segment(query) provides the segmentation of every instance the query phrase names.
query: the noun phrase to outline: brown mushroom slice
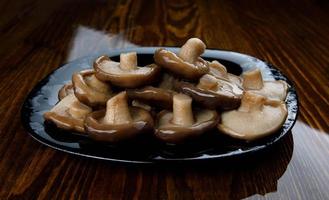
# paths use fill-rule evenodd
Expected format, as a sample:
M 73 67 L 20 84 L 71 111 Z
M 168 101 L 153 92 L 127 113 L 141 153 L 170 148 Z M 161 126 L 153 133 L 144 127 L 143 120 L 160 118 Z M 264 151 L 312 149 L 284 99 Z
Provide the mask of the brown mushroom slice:
M 92 107 L 101 105 L 101 106 L 106 104 L 107 100 L 111 97 L 112 93 L 109 85 L 97 79 L 93 70 L 83 70 L 83 71 L 76 73 L 73 74 L 72 79 L 73 84 L 74 88 L 74 92 L 76 96 L 79 100 L 80 101 L 85 104 Z
M 227 70 L 225 66 L 218 62 L 218 61 L 215 60 L 209 63 L 209 70 L 208 74 L 209 74 L 215 77 L 220 79 L 224 79 L 229 81 L 239 86 L 240 87 L 242 87 L 242 81 L 241 77 L 235 75 L 227 72 Z
M 287 115 L 287 111 L 285 103 L 282 101 L 276 100 L 272 100 L 268 101 L 266 97 L 247 91 L 244 95 L 242 99 L 241 106 L 236 110 L 229 111 L 221 113 L 221 123 L 217 126 L 219 130 L 223 133 L 235 138 L 250 141 L 258 139 L 269 135 L 275 132 L 280 129 L 285 120 Z
M 153 127 L 153 120 L 150 114 L 145 109 L 129 106 L 128 105 L 126 92 L 122 92 L 108 100 L 106 110 L 96 111 L 89 114 L 86 118 L 85 123 L 85 127 L 86 131 L 91 138 L 98 141 L 107 142 L 117 142 L 135 137 L 137 135 L 151 131 Z
M 45 113 L 44 112 L 44 116 L 45 120 L 49 121 L 55 124 L 57 127 L 62 129 L 84 133 L 84 127 L 83 123 L 85 118 L 88 113 L 93 112 L 91 108 L 83 104 L 76 98 L 74 94 L 70 94 L 66 96 L 60 101 L 49 111 Z
M 168 143 L 181 143 L 187 139 L 196 137 L 214 128 L 219 121 L 218 115 L 216 111 L 204 109 L 202 110 L 196 110 L 192 111 L 192 98 L 186 95 L 182 94 L 176 94 L 173 98 L 173 112 L 166 110 L 160 112 L 157 117 L 156 129 L 155 134 L 159 139 Z
M 156 50 L 154 55 L 154 59 L 157 64 L 160 65 L 176 75 L 180 77 L 192 80 L 196 80 L 209 71 L 208 62 L 202 59 L 200 56 L 204 51 L 206 47 L 204 43 L 200 39 L 196 38 L 191 38 L 182 46 L 178 55 L 174 53 L 167 50 L 161 48 Z
M 122 53 L 120 56 L 120 63 L 113 61 L 107 56 L 102 56 L 97 59 L 94 63 L 94 68 L 96 72 L 96 77 L 103 81 L 109 81 L 114 85 L 119 87 L 130 88 L 134 88 L 142 86 L 147 85 L 155 81 L 162 69 L 156 64 L 151 64 L 144 67 L 137 67 L 137 55 L 135 51 L 130 53 Z
M 173 93 L 172 91 L 160 88 L 156 88 L 151 86 L 146 86 L 146 87 L 139 89 L 133 89 L 127 90 L 127 94 L 130 99 L 134 99 L 138 100 L 147 104 L 166 109 L 172 109 L 172 103 Z
M 58 95 L 58 99 L 61 100 L 66 96 L 70 94 L 73 94 L 74 92 L 73 86 L 72 82 L 68 82 L 70 83 L 66 83 L 65 85 L 61 86 L 63 87 L 59 90 Z
M 271 99 L 283 100 L 286 98 L 288 86 L 286 82 L 281 80 L 271 81 L 263 81 L 262 74 L 261 76 L 261 72 L 259 69 L 255 69 L 243 73 L 243 85 L 244 89 L 264 96 Z
M 204 76 L 199 80 L 199 84 L 196 86 L 190 83 L 181 81 L 175 81 L 175 89 L 192 97 L 193 99 L 204 107 L 210 109 L 218 109 L 225 110 L 234 109 L 239 107 L 243 91 L 235 84 L 228 81 L 222 79 L 218 79 L 208 74 Z

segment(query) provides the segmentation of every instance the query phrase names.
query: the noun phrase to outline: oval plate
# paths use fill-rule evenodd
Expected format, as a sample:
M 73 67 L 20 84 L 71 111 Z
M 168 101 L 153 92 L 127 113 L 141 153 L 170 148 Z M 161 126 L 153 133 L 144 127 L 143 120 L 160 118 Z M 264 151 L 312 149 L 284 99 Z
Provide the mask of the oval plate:
M 264 80 L 283 80 L 287 82 L 289 86 L 288 92 L 286 100 L 288 115 L 286 120 L 281 129 L 276 133 L 268 137 L 258 141 L 250 143 L 239 141 L 220 134 L 207 134 L 196 141 L 181 145 L 169 145 L 163 144 L 151 138 L 142 139 L 119 145 L 111 145 L 96 143 L 90 140 L 85 136 L 80 136 L 74 133 L 65 132 L 44 123 L 43 113 L 49 110 L 56 104 L 58 91 L 62 85 L 70 81 L 73 73 L 84 69 L 91 68 L 93 62 L 98 56 L 91 56 L 82 58 L 66 64 L 54 71 L 37 84 L 28 96 L 23 105 L 21 112 L 22 121 L 24 126 L 33 138 L 42 143 L 55 149 L 82 156 L 118 162 L 139 163 L 152 163 L 164 161 L 181 161 L 210 160 L 237 157 L 259 151 L 269 147 L 280 140 L 284 135 L 288 133 L 296 121 L 298 110 L 298 100 L 296 91 L 291 82 L 277 69 L 271 65 L 256 58 L 243 54 L 229 51 L 219 50 L 206 50 L 202 57 L 207 60 L 217 60 L 227 67 L 228 72 L 239 75 L 243 72 L 255 67 L 260 68 Z M 138 62 L 140 67 L 153 62 L 153 53 L 157 47 L 145 47 L 141 48 L 131 48 L 115 50 L 105 53 L 114 60 L 118 60 L 120 53 L 135 51 L 138 53 Z M 179 48 L 167 47 L 170 51 L 178 52 Z

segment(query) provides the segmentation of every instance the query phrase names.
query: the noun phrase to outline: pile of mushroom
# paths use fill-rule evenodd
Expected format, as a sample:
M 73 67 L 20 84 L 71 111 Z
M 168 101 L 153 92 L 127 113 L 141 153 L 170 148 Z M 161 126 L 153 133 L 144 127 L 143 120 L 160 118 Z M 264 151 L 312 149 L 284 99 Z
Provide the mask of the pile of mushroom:
M 288 85 L 283 81 L 264 81 L 260 70 L 256 69 L 245 72 L 240 76 L 228 73 L 226 67 L 217 61 L 207 61 L 200 57 L 207 47 L 199 38 L 190 38 L 181 48 L 177 54 L 163 48 L 157 49 L 154 54 L 154 62 L 142 67 L 138 67 L 137 52 L 121 53 L 119 63 L 104 55 L 96 59 L 93 65 L 93 69 L 84 70 L 73 74 L 71 82 L 66 83 L 59 91 L 58 95 L 59 101 L 52 109 L 44 114 L 45 120 L 54 124 L 61 129 L 85 134 L 95 141 L 115 143 L 135 138 L 140 135 L 150 134 L 166 143 L 182 143 L 190 139 L 194 139 L 206 133 L 225 134 L 231 137 L 248 141 L 255 140 L 276 132 L 283 124 L 287 115 L 285 101 Z

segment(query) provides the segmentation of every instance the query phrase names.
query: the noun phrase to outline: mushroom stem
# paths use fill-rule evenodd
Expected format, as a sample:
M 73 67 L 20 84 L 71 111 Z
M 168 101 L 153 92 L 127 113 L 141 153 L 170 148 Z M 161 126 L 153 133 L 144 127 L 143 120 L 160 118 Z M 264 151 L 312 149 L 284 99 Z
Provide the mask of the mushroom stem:
M 257 68 L 257 69 L 245 72 L 242 76 L 243 76 L 243 86 L 245 89 L 260 90 L 262 87 L 263 89 L 263 81 L 260 69 Z
M 180 58 L 187 62 L 194 64 L 197 60 L 200 55 L 203 54 L 206 48 L 206 46 L 200 39 L 196 38 L 191 38 L 182 46 L 178 55 Z
M 199 79 L 199 82 L 197 86 L 199 88 L 207 90 L 216 90 L 219 84 L 218 80 L 213 76 L 208 74 L 207 74 L 203 76 Z
M 132 118 L 130 114 L 128 105 L 127 100 L 126 92 L 121 92 L 107 101 L 107 104 L 106 113 L 103 120 L 103 123 L 108 124 L 120 124 L 127 123 L 132 121 Z
M 129 53 L 121 53 L 120 56 L 120 67 L 121 69 L 129 71 L 130 70 L 136 69 L 137 63 L 137 56 L 136 52 L 131 52 Z
M 173 98 L 173 119 L 172 123 L 182 126 L 189 126 L 193 125 L 194 121 L 192 110 L 192 98 L 186 95 L 182 94 L 175 94 Z
M 241 100 L 241 104 L 238 110 L 242 112 L 248 112 L 257 110 L 261 110 L 263 106 L 266 101 L 266 99 L 264 96 L 260 95 L 250 92 L 246 91 L 248 92 L 245 92 Z

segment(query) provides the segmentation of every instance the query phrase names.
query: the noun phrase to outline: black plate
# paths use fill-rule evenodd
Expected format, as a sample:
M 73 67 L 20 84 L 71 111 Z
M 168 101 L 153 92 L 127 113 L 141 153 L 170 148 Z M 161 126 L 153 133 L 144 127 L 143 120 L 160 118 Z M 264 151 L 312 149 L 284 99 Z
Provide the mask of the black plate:
M 97 56 L 93 56 L 82 58 L 64 65 L 50 74 L 35 86 L 28 96 L 21 110 L 22 121 L 25 127 L 33 138 L 46 145 L 55 149 L 82 156 L 119 162 L 142 163 L 152 163 L 162 161 L 180 161 L 203 160 L 221 159 L 225 158 L 238 157 L 267 148 L 280 140 L 293 126 L 297 116 L 298 108 L 298 101 L 296 91 L 292 84 L 281 72 L 271 65 L 256 58 L 246 55 L 234 52 L 219 50 L 207 50 L 203 55 L 204 59 L 209 60 L 217 60 L 226 66 L 229 72 L 238 75 L 247 70 L 256 66 L 261 69 L 264 80 L 285 80 L 289 85 L 288 94 L 286 100 L 288 111 L 288 116 L 282 128 L 275 134 L 256 142 L 247 143 L 236 140 L 220 134 L 207 134 L 196 141 L 181 145 L 169 145 L 163 144 L 150 137 L 137 139 L 128 143 L 116 145 L 109 145 L 96 143 L 90 140 L 86 137 L 80 136 L 73 133 L 64 132 L 44 123 L 42 114 L 56 104 L 58 91 L 62 85 L 70 80 L 73 72 L 84 69 L 91 68 L 93 62 Z M 136 51 L 138 54 L 138 63 L 142 66 L 153 62 L 153 53 L 157 47 L 147 47 L 143 48 L 134 48 L 118 50 L 114 50 L 106 53 L 115 60 L 118 60 L 118 55 L 122 52 Z M 179 48 L 169 48 L 168 49 L 177 52 Z

